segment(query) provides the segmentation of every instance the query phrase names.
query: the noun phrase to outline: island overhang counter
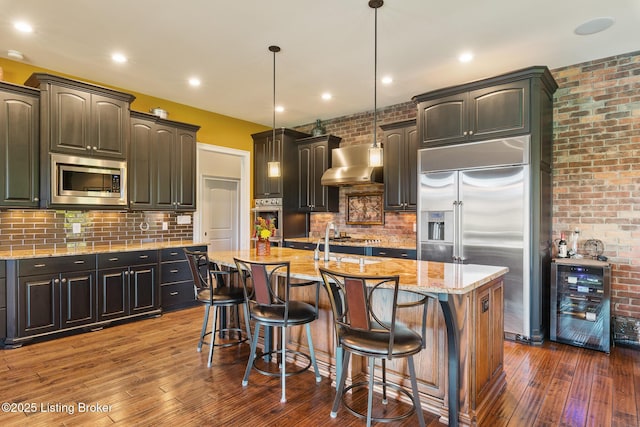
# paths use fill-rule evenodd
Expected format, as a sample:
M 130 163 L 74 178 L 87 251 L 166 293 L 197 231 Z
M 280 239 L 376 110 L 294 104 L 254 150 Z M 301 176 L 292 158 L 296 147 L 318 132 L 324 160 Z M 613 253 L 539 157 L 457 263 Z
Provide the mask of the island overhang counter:
M 377 257 L 344 256 L 338 259 L 334 257 L 328 262 L 314 260 L 312 252 L 272 246 L 269 256 L 257 256 L 254 249 L 231 251 L 209 251 L 210 260 L 221 266 L 235 268 L 234 258 L 258 261 L 290 261 L 290 279 L 322 282 L 319 266 L 347 273 L 377 275 L 399 275 L 401 288 L 434 295 L 438 298 L 428 308 L 426 349 L 416 356 L 416 368 L 423 409 L 441 416 L 440 421 L 452 425 L 476 425 L 481 422 L 497 397 L 505 389 L 506 381 L 503 369 L 503 277 L 509 270 L 505 267 L 444 263 Z M 325 292 L 320 292 L 318 319 L 311 326 L 316 355 L 322 374 L 329 377 L 335 374 L 333 324 L 328 299 Z M 400 385 L 408 384 L 404 363 L 399 360 L 387 364 L 387 377 Z M 295 298 L 315 301 L 317 293 L 314 287 L 296 287 Z M 291 333 L 291 344 L 304 352 L 307 340 L 302 327 L 298 335 Z M 366 375 L 366 364 L 354 360 L 350 374 L 352 378 Z M 401 320 L 419 330 L 421 320 L 409 315 Z

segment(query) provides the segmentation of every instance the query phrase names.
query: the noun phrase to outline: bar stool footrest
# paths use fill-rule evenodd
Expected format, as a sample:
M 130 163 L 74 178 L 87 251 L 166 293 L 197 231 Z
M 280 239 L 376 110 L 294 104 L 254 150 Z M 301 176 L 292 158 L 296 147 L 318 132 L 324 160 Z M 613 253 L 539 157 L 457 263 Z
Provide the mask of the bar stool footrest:
M 392 417 L 371 417 L 372 422 L 393 422 L 402 420 L 407 418 L 415 413 L 415 403 L 411 393 L 403 387 L 387 382 L 386 387 L 402 393 L 410 399 L 411 405 L 407 411 L 399 415 Z M 368 388 L 370 382 L 366 381 L 354 383 L 349 386 L 344 388 L 342 395 L 342 404 L 351 414 L 359 418 L 366 419 L 368 414 L 359 412 L 354 409 L 346 402 L 345 397 L 350 390 L 360 388 Z M 381 381 L 374 381 L 374 385 L 382 386 L 386 384 Z
M 217 329 L 213 332 L 218 334 L 226 332 L 230 336 L 232 332 L 236 332 L 239 334 L 239 338 L 233 339 L 220 337 L 215 340 L 223 339 L 232 340 L 225 342 L 216 342 L 214 347 L 228 347 L 241 344 L 248 341 L 248 337 L 245 332 L 243 335 L 244 330 L 240 328 L 225 328 L 221 329 Z M 202 343 L 206 345 L 210 345 L 210 341 L 205 341 L 204 339 L 207 335 L 211 335 L 213 333 L 210 331 L 205 333 L 202 337 Z
M 259 355 L 257 355 L 253 362 L 253 368 L 264 375 L 271 376 L 281 376 L 280 363 L 275 362 L 278 367 L 277 371 L 265 369 L 260 367 L 261 364 L 272 365 L 270 361 L 273 357 L 277 361 L 279 356 L 281 356 L 281 350 L 273 350 L 273 351 Z M 311 357 L 308 354 L 295 350 L 286 349 L 286 354 L 292 354 L 300 356 L 307 360 L 307 364 L 303 367 L 296 370 L 284 372 L 286 377 L 302 373 L 309 369 L 312 365 Z M 269 361 L 264 361 L 265 356 Z

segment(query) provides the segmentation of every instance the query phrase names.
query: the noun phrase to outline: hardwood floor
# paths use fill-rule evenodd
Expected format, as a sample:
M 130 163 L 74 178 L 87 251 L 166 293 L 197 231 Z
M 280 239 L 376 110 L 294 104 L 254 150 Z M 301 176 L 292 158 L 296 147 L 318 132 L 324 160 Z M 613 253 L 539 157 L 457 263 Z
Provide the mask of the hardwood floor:
M 44 342 L 29 344 L 17 349 L 0 351 L 0 401 L 26 408 L 34 412 L 0 412 L 0 425 L 50 426 L 55 425 L 114 425 L 247 426 L 361 426 L 365 424 L 341 408 L 336 419 L 329 417 L 334 391 L 326 377 L 317 385 L 311 372 L 289 377 L 287 383 L 288 403 L 280 404 L 279 380 L 252 372 L 248 387 L 242 387 L 241 382 L 248 353 L 248 345 L 215 350 L 213 368 L 207 368 L 207 352 L 197 353 L 195 349 L 202 317 L 202 306 L 191 309 L 167 313 L 162 316 Z M 611 355 L 548 342 L 539 347 L 505 342 L 505 368 L 508 385 L 483 426 L 639 426 L 640 390 L 640 351 L 613 347 Z M 430 427 L 441 426 L 434 415 L 425 412 L 425 420 Z M 413 416 L 403 422 L 389 425 L 415 426 L 418 420 Z M 101 406 L 83 408 L 81 404 Z

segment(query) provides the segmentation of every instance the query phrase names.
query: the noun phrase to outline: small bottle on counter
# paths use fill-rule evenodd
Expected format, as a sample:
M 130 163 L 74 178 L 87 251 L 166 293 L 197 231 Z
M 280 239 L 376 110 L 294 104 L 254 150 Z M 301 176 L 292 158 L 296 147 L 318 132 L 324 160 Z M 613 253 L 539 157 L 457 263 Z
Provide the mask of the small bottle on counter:
M 559 240 L 558 247 L 558 257 L 561 258 L 568 258 L 568 252 L 567 243 L 565 239 L 564 233 L 561 233 L 560 242 Z

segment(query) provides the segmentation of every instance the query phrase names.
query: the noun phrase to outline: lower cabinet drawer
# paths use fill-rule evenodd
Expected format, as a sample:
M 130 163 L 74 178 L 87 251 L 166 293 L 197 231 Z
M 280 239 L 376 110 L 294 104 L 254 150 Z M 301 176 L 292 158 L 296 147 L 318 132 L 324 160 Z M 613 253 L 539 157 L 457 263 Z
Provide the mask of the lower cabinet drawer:
M 186 261 L 167 262 L 161 263 L 161 279 L 161 284 L 178 282 L 187 281 L 192 281 L 193 279 L 192 273 L 190 269 L 189 262 L 185 260 Z
M 189 281 L 190 282 L 176 283 L 161 286 L 161 305 L 163 309 L 179 305 L 185 305 L 189 303 L 195 303 L 195 298 L 193 282 Z

